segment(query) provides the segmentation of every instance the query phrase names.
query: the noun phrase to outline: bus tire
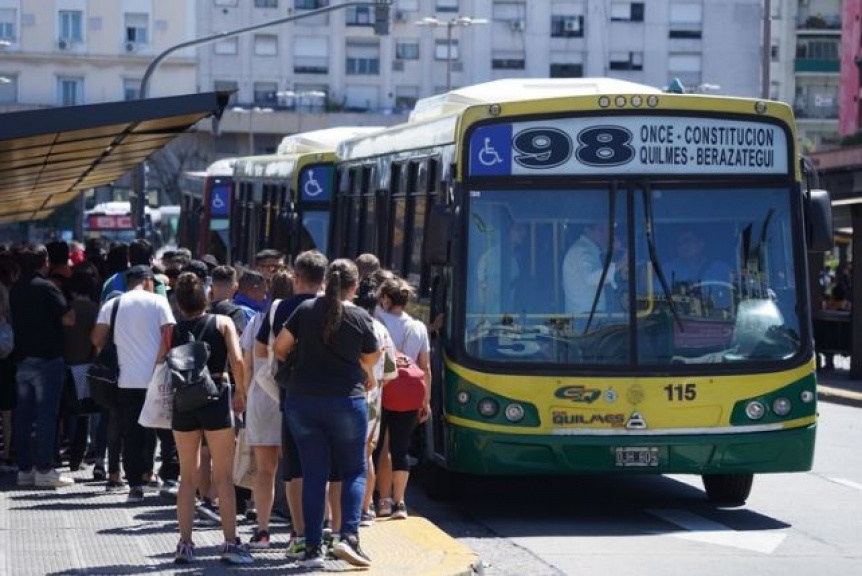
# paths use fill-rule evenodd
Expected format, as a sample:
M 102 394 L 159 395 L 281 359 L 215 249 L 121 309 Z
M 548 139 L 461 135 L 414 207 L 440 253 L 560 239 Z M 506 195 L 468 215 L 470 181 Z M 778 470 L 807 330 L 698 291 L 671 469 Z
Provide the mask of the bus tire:
M 728 506 L 740 506 L 744 505 L 751 491 L 753 482 L 753 474 L 707 474 L 702 476 L 703 482 L 708 499 L 714 504 Z
M 426 461 L 423 466 L 421 474 L 423 487 L 427 495 L 433 500 L 447 502 L 456 501 L 463 495 L 465 486 L 465 477 L 461 474 L 451 471 L 431 462 Z

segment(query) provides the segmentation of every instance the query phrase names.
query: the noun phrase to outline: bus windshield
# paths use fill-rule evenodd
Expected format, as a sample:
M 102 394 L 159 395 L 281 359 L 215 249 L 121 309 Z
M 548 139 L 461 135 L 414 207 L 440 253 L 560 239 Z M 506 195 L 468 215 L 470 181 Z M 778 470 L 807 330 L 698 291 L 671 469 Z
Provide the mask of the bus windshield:
M 481 361 L 573 365 L 653 366 L 760 362 L 793 357 L 801 348 L 798 298 L 803 297 L 795 263 L 790 189 L 706 184 L 661 187 L 644 181 L 624 185 L 586 189 L 472 190 L 469 195 L 465 344 L 468 354 Z

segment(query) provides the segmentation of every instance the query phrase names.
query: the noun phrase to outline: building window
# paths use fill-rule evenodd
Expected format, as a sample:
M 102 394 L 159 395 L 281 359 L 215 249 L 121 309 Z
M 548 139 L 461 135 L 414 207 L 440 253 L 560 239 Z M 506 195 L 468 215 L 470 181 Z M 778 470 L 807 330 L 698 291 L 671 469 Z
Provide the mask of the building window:
M 329 6 L 329 0 L 295 0 L 294 8 L 299 9 L 312 10 L 321 8 Z
M 213 86 L 213 91 L 220 91 L 231 92 L 231 95 L 227 106 L 233 106 L 237 104 L 238 83 L 237 81 L 225 80 L 215 80 Z
M 0 39 L 11 42 L 16 41 L 17 37 L 16 33 L 17 13 L 15 9 L 0 9 Z
M 132 101 L 140 99 L 140 91 L 141 79 L 123 79 L 123 85 L 124 101 Z
M 628 70 L 633 71 L 639 71 L 643 70 L 643 52 L 611 52 L 610 57 L 609 70 L 624 71 Z
M 215 43 L 213 50 L 216 55 L 236 55 L 238 52 L 238 43 L 237 38 L 230 38 Z
M 255 82 L 253 87 L 254 93 L 254 104 L 272 106 L 277 104 L 277 98 L 278 86 L 277 82 Z
M 80 105 L 84 103 L 84 96 L 83 92 L 84 86 L 84 79 L 79 77 L 58 77 L 58 106 L 69 106 Z
M 309 74 L 328 74 L 328 66 L 329 62 L 328 49 L 328 38 L 319 36 L 295 36 L 293 43 L 293 63 L 294 73 Z
M 351 75 L 379 75 L 380 60 L 379 47 L 377 42 L 370 43 L 355 41 L 348 41 L 346 47 L 346 74 Z
M 701 78 L 702 58 L 700 54 L 670 54 L 668 60 L 668 70 L 670 79 L 677 78 L 688 90 L 697 91 L 700 89 L 702 82 Z
M 346 25 L 351 26 L 373 26 L 374 22 L 374 16 L 372 7 L 366 6 L 362 6 L 358 7 L 346 8 Z
M 611 21 L 617 21 L 644 22 L 644 2 L 613 2 L 611 5 Z
M 254 54 L 260 56 L 276 56 L 278 53 L 278 36 L 274 35 L 254 35 Z
M 435 59 L 438 60 L 447 61 L 451 60 L 454 61 L 460 59 L 459 44 L 458 39 L 452 39 L 450 44 L 445 40 L 435 40 Z
M 525 54 L 522 52 L 512 52 L 496 51 L 492 56 L 492 69 L 503 70 L 521 70 L 525 69 Z
M 83 42 L 83 30 L 82 26 L 83 16 L 83 11 L 73 11 L 61 10 L 59 13 L 59 39 L 69 42 Z
M 419 88 L 416 86 L 395 86 L 395 108 L 399 111 L 408 111 L 414 108 L 418 99 L 419 93 Z
M 583 30 L 584 18 L 581 14 L 580 16 L 551 16 L 551 37 L 557 37 L 567 38 L 574 37 L 583 37 Z
M 146 44 L 149 42 L 148 27 L 148 14 L 128 13 L 125 16 L 125 41 L 137 44 Z
M 458 0 L 436 0 L 436 12 L 458 12 L 459 10 Z
M 255 8 L 278 8 L 278 0 L 255 0 L 255 5 L 254 3 Z
M 0 103 L 7 104 L 17 102 L 18 80 L 17 75 L 5 73 L 0 70 Z
M 414 60 L 419 59 L 419 42 L 415 40 L 396 40 L 396 60 Z
M 559 63 L 553 64 L 550 65 L 549 76 L 552 78 L 578 78 L 583 77 L 583 64 L 565 63 Z
M 670 5 L 669 38 L 674 39 L 700 39 L 702 34 L 702 4 L 695 2 L 677 2 Z

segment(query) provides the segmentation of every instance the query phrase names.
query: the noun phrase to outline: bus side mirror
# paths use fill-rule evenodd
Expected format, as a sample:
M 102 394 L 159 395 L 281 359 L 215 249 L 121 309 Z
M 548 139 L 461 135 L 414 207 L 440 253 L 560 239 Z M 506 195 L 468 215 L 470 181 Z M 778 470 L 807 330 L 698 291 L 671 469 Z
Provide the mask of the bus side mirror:
M 828 191 L 819 189 L 810 190 L 806 199 L 805 212 L 808 250 L 812 252 L 824 252 L 832 249 L 834 242 L 831 200 Z
M 433 204 L 429 213 L 424 245 L 424 261 L 431 266 L 441 266 L 450 264 L 449 251 L 455 228 L 455 218 L 454 207 L 450 205 Z

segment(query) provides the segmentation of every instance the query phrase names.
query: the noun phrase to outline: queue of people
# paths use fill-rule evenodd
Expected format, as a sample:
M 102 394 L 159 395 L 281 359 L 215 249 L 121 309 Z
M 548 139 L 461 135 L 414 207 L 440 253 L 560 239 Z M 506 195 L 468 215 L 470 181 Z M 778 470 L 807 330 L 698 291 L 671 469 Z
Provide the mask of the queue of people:
M 0 326 L 11 325 L 15 351 L 0 360 L 0 417 L 3 426 L 2 469 L 17 472 L 17 485 L 56 489 L 73 485 L 73 479 L 59 471 L 60 447 L 67 442 L 70 469 L 77 470 L 90 461 L 94 480 L 105 480 L 107 492 L 128 491 L 127 502 L 140 502 L 150 493 L 176 496 L 179 539 L 174 555 L 177 564 L 194 561 L 193 527 L 202 510 L 221 523 L 224 540 L 218 551 L 222 560 L 234 564 L 252 563 L 251 550 L 271 547 L 271 521 L 281 465 L 292 530 L 285 550 L 288 557 L 310 567 L 321 566 L 327 553 L 362 568 L 372 564 L 360 545 L 360 529 L 379 517 L 407 518 L 405 491 L 409 476 L 407 449 L 415 427 L 429 417 L 431 381 L 428 328 L 404 310 L 413 294 L 407 282 L 384 270 L 372 254 L 330 262 L 316 250 L 300 254 L 289 269 L 280 253 L 268 249 L 258 254 L 253 268 L 239 269 L 220 264 L 211 257 L 195 260 L 186 249 L 164 254 L 159 264 L 148 241 L 138 239 L 129 245 L 89 246 L 84 259 L 73 264 L 67 244 L 27 245 L 0 252 Z M 222 393 L 205 407 L 173 413 L 170 430 L 147 428 L 138 424 L 154 369 L 174 347 L 190 341 L 205 341 L 209 347 L 207 369 Z M 116 347 L 120 366 L 116 405 L 95 408 L 81 393 L 87 370 L 110 337 Z M 390 410 L 381 402 L 383 386 L 398 375 L 396 355 L 407 355 L 424 372 L 425 400 L 408 412 Z M 257 472 L 245 517 L 257 517 L 257 526 L 246 544 L 237 535 L 237 514 L 246 497 L 232 482 L 238 423 L 255 455 Z M 78 402 L 60 402 L 64 392 Z M 162 464 L 155 469 L 157 446 Z

